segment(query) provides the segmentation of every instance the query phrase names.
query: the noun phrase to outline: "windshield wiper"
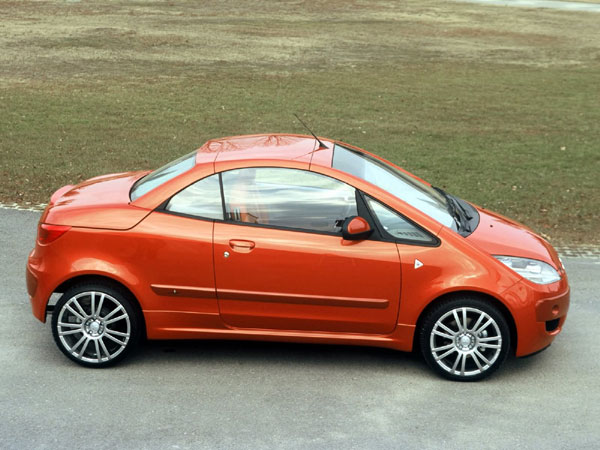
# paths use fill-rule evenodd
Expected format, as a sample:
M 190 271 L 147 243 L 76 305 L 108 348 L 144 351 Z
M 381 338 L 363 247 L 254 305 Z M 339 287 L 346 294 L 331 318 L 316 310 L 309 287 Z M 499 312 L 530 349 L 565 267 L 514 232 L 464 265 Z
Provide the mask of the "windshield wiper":
M 472 217 L 467 211 L 460 203 L 457 199 L 442 189 L 437 187 L 432 187 L 446 199 L 447 203 L 447 208 L 449 212 L 457 222 L 458 227 L 463 229 L 468 233 L 472 232 L 469 222 Z
M 440 193 L 446 200 L 446 204 L 448 211 L 456 222 L 459 229 L 460 229 L 461 225 L 460 215 L 457 210 L 456 207 L 455 203 L 450 199 L 449 194 L 448 194 L 443 190 L 442 189 L 437 187 L 433 187 L 436 191 Z
M 466 218 L 470 221 L 473 217 L 470 213 L 455 196 L 451 196 L 455 201 L 460 210 L 462 211 Z

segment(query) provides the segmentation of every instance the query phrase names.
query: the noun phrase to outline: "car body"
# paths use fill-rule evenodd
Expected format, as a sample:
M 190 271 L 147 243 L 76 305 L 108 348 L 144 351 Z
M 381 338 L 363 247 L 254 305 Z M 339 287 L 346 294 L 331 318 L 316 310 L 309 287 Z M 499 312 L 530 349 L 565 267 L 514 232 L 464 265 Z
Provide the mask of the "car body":
M 563 327 L 569 304 L 569 286 L 564 267 L 550 244 L 525 226 L 452 196 L 375 155 L 342 142 L 300 135 L 266 134 L 210 140 L 194 152 L 154 172 L 132 172 L 103 176 L 56 190 L 40 220 L 38 239 L 27 263 L 27 284 L 34 316 L 44 323 L 52 305 L 48 303 L 52 293 L 63 293 L 53 312 L 53 332 L 59 348 L 75 362 L 94 367 L 111 364 L 123 357 L 143 334 L 149 339 L 241 339 L 377 346 L 406 351 L 421 348 L 428 363 L 442 375 L 455 380 L 476 380 L 493 373 L 511 351 L 520 357 L 546 349 Z

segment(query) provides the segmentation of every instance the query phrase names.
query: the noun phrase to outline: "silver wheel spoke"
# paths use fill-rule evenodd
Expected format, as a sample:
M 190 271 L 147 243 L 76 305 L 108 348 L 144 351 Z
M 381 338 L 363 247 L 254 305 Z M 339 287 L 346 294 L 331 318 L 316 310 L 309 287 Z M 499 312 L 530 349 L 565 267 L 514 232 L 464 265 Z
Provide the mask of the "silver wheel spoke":
M 86 339 L 84 343 L 81 348 L 81 349 L 78 353 L 80 358 L 82 357 L 91 339 L 86 337 Z
M 501 348 L 501 344 L 492 344 L 480 343 L 478 346 L 482 348 L 500 349 Z
M 449 335 L 451 334 L 444 333 L 438 330 L 434 330 L 433 333 L 439 336 L 449 339 L 453 339 L 454 337 L 454 335 Z
M 105 328 L 105 332 L 112 335 L 117 336 L 125 337 L 129 337 L 129 334 L 109 329 L 110 328 Z
M 461 365 L 461 370 L 460 374 L 463 375 L 465 374 L 465 368 L 466 364 L 467 354 L 463 354 L 463 357 Z
M 91 316 L 94 317 L 96 313 L 95 298 L 95 292 L 91 292 L 90 299 Z
M 106 347 L 106 346 L 104 343 L 103 338 L 100 338 L 99 341 L 99 343 L 103 351 L 108 358 L 109 359 L 111 358 L 111 354 L 110 353 Z
M 456 310 L 453 310 L 452 312 L 456 322 L 457 327 L 459 332 L 463 330 L 463 326 L 462 326 Z
M 125 342 L 120 341 L 114 337 L 109 334 L 105 334 L 105 337 L 109 339 L 122 346 L 126 345 L 125 344 Z
M 82 316 L 84 317 L 88 317 L 88 315 L 79 303 L 77 299 L 73 299 L 73 303 L 79 311 Z
M 480 333 L 492 323 L 493 323 L 493 320 L 490 318 L 485 324 L 476 330 L 473 331 L 477 334 L 479 334 Z
M 83 343 L 86 338 L 86 337 L 84 334 L 76 344 L 72 346 L 70 350 L 73 352 Z
M 59 321 L 58 326 L 62 327 L 75 328 L 80 328 L 82 324 L 80 323 L 68 323 L 60 322 Z
M 454 343 L 452 343 L 441 347 L 433 348 L 432 351 L 434 352 L 438 352 L 450 349 L 450 348 L 454 348 Z
M 71 312 L 74 315 L 78 318 L 83 322 L 85 319 L 85 317 L 83 316 L 68 305 L 66 305 L 65 308 Z
M 118 307 L 114 309 L 104 317 L 102 319 L 106 321 L 108 319 L 118 312 L 124 308 L 120 305 Z
M 95 340 L 94 342 L 96 354 L 98 362 L 102 361 L 101 360 L 101 355 L 98 340 Z
M 470 355 L 474 361 L 478 368 L 480 372 L 484 370 L 482 366 L 477 357 L 477 356 L 475 352 L 470 354 Z
M 481 342 L 499 341 L 500 339 L 500 337 L 498 336 L 495 336 L 491 337 L 479 338 L 478 341 Z
M 59 331 L 59 336 L 63 336 L 75 334 L 79 333 L 83 333 L 84 332 L 80 329 L 75 329 L 77 330 Z
M 459 352 L 457 355 L 457 356 L 452 367 L 452 372 L 455 372 L 458 365 L 463 356 L 463 354 Z
M 99 317 L 101 313 L 101 311 L 103 304 L 105 296 L 106 295 L 102 293 L 100 297 L 100 299 L 97 308 L 96 316 Z
M 436 325 L 452 335 L 453 336 L 457 334 L 457 332 L 452 330 L 440 321 L 439 320 L 436 324 Z M 435 331 L 435 328 L 434 329 Z
M 439 361 L 440 360 L 441 360 L 452 353 L 458 350 L 453 346 L 453 348 L 452 348 L 441 355 L 440 356 L 436 356 L 435 359 Z
M 475 350 L 474 353 L 476 355 L 488 365 L 490 365 L 491 364 L 489 360 L 482 354 L 477 350 Z
M 476 322 L 471 329 L 473 330 L 473 331 L 478 329 L 478 327 L 484 318 L 484 315 L 482 314 L 480 314 Z
M 124 319 L 128 317 L 127 314 L 124 314 L 115 318 L 113 318 L 109 320 L 105 321 L 105 325 L 107 325 L 118 321 Z
M 463 330 L 468 331 L 467 322 L 467 309 L 463 307 L 462 309 L 463 323 Z

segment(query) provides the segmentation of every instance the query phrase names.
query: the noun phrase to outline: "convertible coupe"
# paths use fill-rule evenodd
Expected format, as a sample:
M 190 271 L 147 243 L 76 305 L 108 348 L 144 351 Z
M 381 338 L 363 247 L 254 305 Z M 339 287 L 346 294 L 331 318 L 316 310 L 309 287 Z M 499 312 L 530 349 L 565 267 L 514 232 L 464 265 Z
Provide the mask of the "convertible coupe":
M 569 304 L 569 286 L 564 268 L 552 245 L 523 225 L 474 205 L 433 186 L 393 164 L 366 151 L 338 141 L 301 135 L 267 134 L 216 139 L 157 170 L 106 175 L 56 190 L 40 220 L 36 244 L 27 261 L 26 279 L 34 316 L 44 323 L 50 312 L 52 333 L 60 350 L 73 361 L 89 367 L 106 367 L 126 357 L 144 336 L 150 339 L 239 339 L 377 346 L 406 351 L 419 350 L 430 367 L 446 378 L 464 381 L 483 379 L 500 367 L 509 354 L 527 356 L 548 347 L 563 327 Z

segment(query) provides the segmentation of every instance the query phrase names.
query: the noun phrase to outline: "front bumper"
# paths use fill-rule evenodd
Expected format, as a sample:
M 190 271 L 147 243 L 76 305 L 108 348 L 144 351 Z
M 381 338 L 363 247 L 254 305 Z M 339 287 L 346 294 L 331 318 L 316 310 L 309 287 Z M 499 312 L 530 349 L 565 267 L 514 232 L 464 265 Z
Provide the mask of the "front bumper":
M 570 289 L 565 275 L 561 280 L 550 285 L 540 286 L 523 280 L 508 290 L 506 294 L 508 302 L 511 306 L 517 333 L 516 357 L 526 356 L 539 351 L 549 346 L 561 331 L 566 319 L 570 301 Z

